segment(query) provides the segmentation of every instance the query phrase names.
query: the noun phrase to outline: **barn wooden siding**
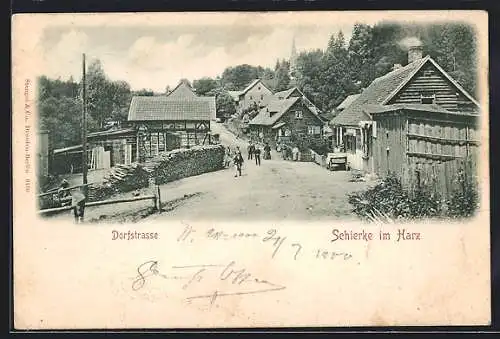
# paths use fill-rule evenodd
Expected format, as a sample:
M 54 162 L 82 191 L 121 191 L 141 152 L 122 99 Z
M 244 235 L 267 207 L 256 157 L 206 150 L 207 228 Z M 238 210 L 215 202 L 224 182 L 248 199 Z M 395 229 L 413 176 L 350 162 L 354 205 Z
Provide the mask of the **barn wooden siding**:
M 435 103 L 452 112 L 459 112 L 468 113 L 477 112 L 477 106 L 467 98 L 452 85 L 450 81 L 439 72 L 432 63 L 427 63 L 403 89 L 388 104 L 421 104 L 421 94 L 426 93 L 426 94 L 435 95 Z
M 377 137 L 374 141 L 375 163 L 375 171 L 380 176 L 386 176 L 390 171 L 400 176 L 403 185 L 412 192 L 419 187 L 429 187 L 444 197 L 449 197 L 457 187 L 457 175 L 462 168 L 467 176 L 473 177 L 477 176 L 477 163 L 479 144 L 479 138 L 476 117 L 455 115 L 451 116 L 439 113 L 399 111 L 395 113 L 376 115 L 377 127 Z

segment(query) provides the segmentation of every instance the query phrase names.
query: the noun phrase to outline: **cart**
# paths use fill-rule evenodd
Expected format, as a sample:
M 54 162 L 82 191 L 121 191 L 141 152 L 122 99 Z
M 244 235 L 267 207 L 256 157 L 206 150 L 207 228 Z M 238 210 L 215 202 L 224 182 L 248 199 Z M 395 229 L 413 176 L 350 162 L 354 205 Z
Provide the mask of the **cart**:
M 347 154 L 345 153 L 329 153 L 328 152 L 326 164 L 327 162 L 327 169 L 332 170 L 330 171 L 341 169 L 345 171 L 350 169 L 347 161 Z

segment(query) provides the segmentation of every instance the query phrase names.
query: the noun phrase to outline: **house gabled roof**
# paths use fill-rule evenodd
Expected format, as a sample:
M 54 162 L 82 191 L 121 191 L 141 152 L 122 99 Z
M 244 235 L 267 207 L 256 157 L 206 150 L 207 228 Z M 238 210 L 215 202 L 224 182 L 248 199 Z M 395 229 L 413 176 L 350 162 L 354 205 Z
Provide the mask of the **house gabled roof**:
M 248 123 L 251 125 L 258 125 L 271 126 L 285 114 L 297 101 L 301 99 L 300 97 L 295 97 L 286 99 L 276 100 L 270 101 L 268 105 L 260 110 L 260 112 Z M 271 117 L 270 113 L 274 113 Z
M 320 115 L 321 111 L 321 110 L 314 105 L 305 95 L 298 87 L 292 87 L 292 88 L 282 91 L 278 92 L 274 94 L 274 97 L 278 99 L 286 99 L 290 98 L 291 94 L 296 91 L 301 95 L 305 102 L 306 106 L 308 106 L 312 113 L 318 116 Z
M 256 79 L 252 81 L 246 88 L 241 91 L 240 90 L 240 95 L 243 95 L 247 93 L 247 92 L 258 84 L 260 83 L 261 85 L 265 87 L 272 92 L 261 80 L 262 79 Z
M 187 84 L 185 82 L 181 81 L 168 95 L 167 93 L 167 97 L 174 98 L 189 98 L 196 97 L 196 95 L 192 88 Z
M 427 62 L 431 62 L 455 87 L 474 103 L 479 106 L 478 102 L 468 93 L 429 56 L 426 56 L 407 65 L 399 69 L 390 72 L 376 79 L 356 98 L 352 101 L 350 105 L 337 115 L 331 122 L 332 125 L 337 125 L 356 126 L 361 120 L 371 120 L 371 115 L 367 112 L 366 105 L 385 105 L 400 92 L 403 87 L 408 83 Z
M 289 98 L 290 95 L 296 90 L 297 90 L 303 95 L 298 88 L 294 87 L 291 88 L 283 91 L 282 91 L 275 93 L 274 96 L 280 99 L 285 99 Z
M 213 112 L 215 108 L 215 101 L 210 97 L 195 97 L 191 99 L 184 98 L 182 99 L 160 96 L 133 96 L 129 110 L 128 121 L 174 121 L 189 120 L 204 121 L 213 119 Z
M 360 94 L 353 94 L 348 96 L 337 106 L 337 110 L 341 111 L 342 110 L 346 109 L 359 95 Z

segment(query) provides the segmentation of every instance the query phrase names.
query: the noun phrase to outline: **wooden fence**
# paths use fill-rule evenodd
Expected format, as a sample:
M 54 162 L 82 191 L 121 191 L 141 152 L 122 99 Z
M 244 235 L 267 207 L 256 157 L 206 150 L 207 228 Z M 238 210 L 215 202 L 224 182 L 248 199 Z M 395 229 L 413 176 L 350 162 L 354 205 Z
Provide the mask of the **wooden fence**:
M 161 212 L 161 195 L 159 186 L 155 186 L 154 194 L 129 198 L 115 199 L 104 200 L 100 201 L 86 202 L 85 207 L 89 207 L 107 205 L 114 204 L 135 202 L 138 201 L 151 200 L 153 205 L 153 209 L 158 212 Z M 40 215 L 46 215 L 55 214 L 66 211 L 72 210 L 74 208 L 71 206 L 62 206 L 60 207 L 48 208 L 39 210 L 38 213 Z M 80 186 L 74 186 L 67 189 L 73 189 L 84 186 L 82 185 Z M 49 192 L 44 194 L 53 194 Z
M 313 150 L 311 148 L 310 153 L 311 157 L 311 161 L 323 167 L 325 167 L 327 166 L 326 159 L 327 158 L 326 155 L 321 155 L 317 153 Z
M 476 184 L 478 183 L 477 176 L 477 162 L 476 157 L 470 157 L 462 158 L 445 161 L 429 161 L 413 162 L 403 165 L 401 179 L 403 186 L 409 190 L 410 194 L 414 194 L 418 189 L 425 189 L 440 196 L 444 199 L 450 198 L 457 190 L 465 190 L 461 185 L 460 176 L 465 179 Z

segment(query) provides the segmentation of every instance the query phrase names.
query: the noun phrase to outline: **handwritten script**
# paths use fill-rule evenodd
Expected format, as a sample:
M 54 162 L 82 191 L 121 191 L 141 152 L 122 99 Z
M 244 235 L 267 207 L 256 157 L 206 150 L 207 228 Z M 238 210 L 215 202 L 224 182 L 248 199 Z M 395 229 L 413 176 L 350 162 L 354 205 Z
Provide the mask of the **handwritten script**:
M 190 302 L 197 299 L 207 299 L 212 306 L 219 297 L 223 297 L 260 294 L 279 291 L 285 289 L 285 287 L 257 277 L 245 268 L 239 265 L 234 261 L 222 265 L 216 264 L 207 264 L 180 266 L 170 266 L 168 272 L 161 272 L 159 269 L 159 262 L 155 260 L 151 260 L 145 262 L 138 266 L 137 271 L 137 275 L 132 284 L 132 290 L 137 291 L 145 287 L 148 280 L 154 278 L 159 278 L 167 280 L 175 280 L 182 281 L 181 286 L 182 290 L 188 290 L 195 285 L 202 285 L 201 290 L 205 292 L 200 294 L 196 293 L 187 297 L 186 301 Z M 205 287 L 213 289 L 209 293 Z M 220 284 L 214 284 L 214 280 Z
M 136 268 L 131 287 L 133 291 L 138 291 L 158 288 L 167 293 L 176 296 L 183 295 L 188 303 L 198 300 L 206 300 L 211 307 L 217 300 L 237 296 L 252 296 L 279 292 L 287 288 L 282 282 L 271 281 L 252 272 L 241 262 L 234 260 L 229 260 L 221 262 L 204 262 L 187 265 L 173 265 L 169 259 L 163 261 L 154 259 L 142 262 Z M 335 250 L 326 237 L 324 247 L 308 247 L 298 239 L 293 239 L 276 229 L 270 229 L 259 232 L 229 232 L 212 228 L 208 230 L 200 231 L 187 224 L 177 238 L 176 242 L 184 246 L 196 246 L 197 242 L 217 242 L 219 247 L 221 242 L 241 242 L 254 245 L 260 244 L 263 250 L 269 253 L 269 260 L 273 260 L 278 257 L 293 262 L 298 261 L 306 256 L 310 259 L 321 261 L 349 261 L 353 257 L 351 253 Z

